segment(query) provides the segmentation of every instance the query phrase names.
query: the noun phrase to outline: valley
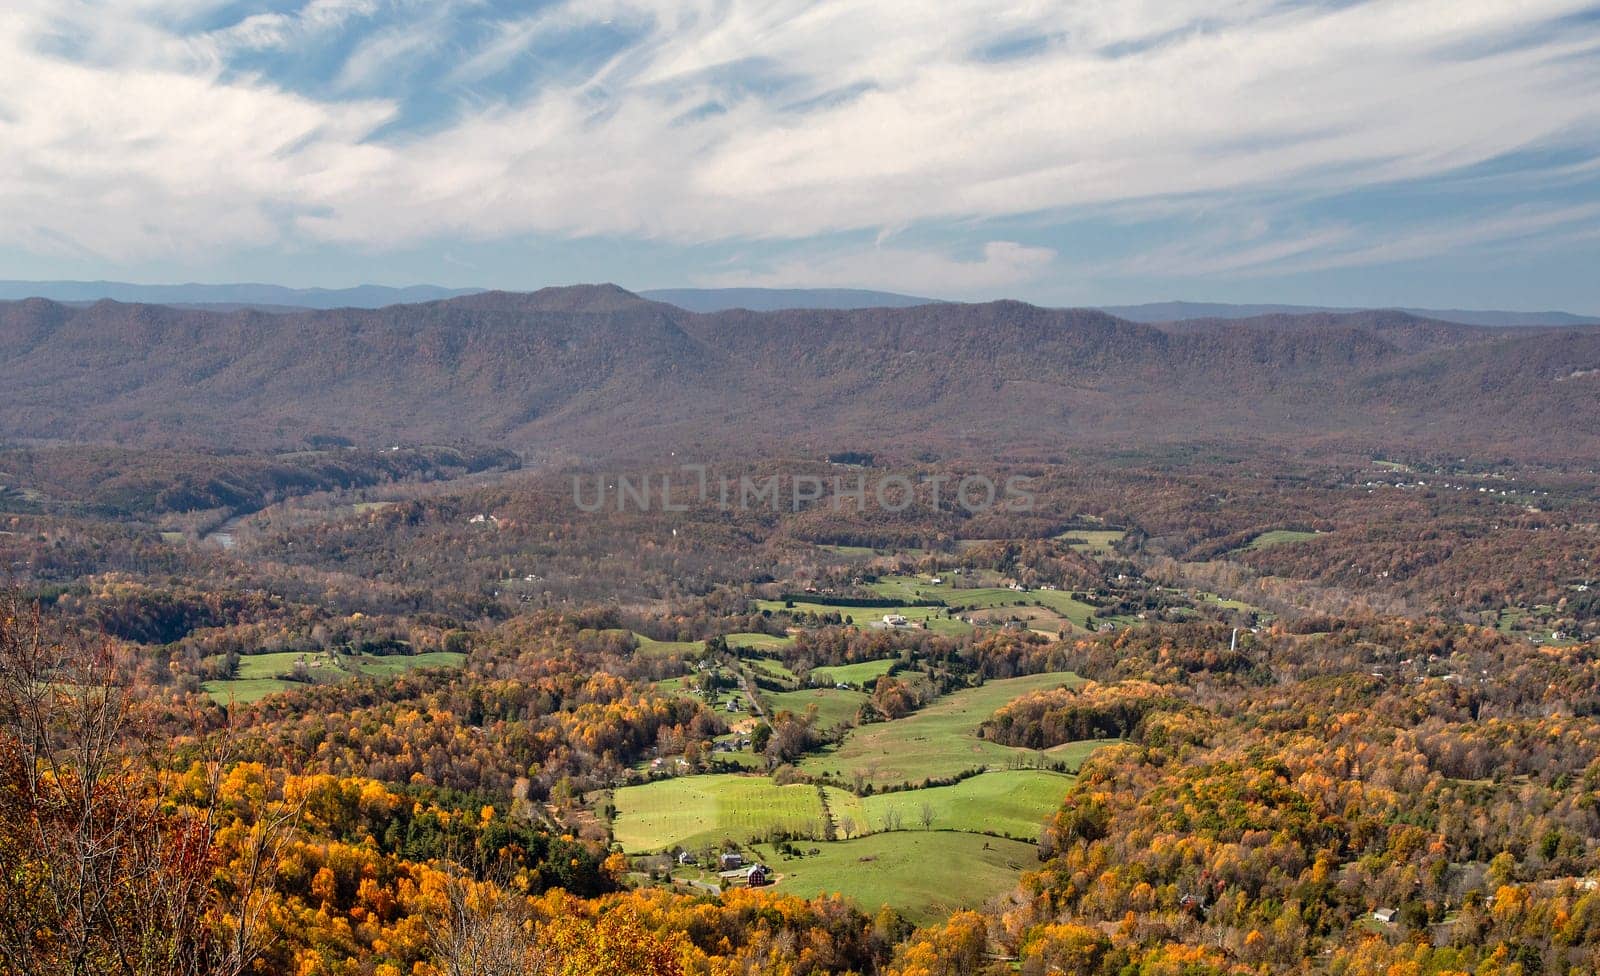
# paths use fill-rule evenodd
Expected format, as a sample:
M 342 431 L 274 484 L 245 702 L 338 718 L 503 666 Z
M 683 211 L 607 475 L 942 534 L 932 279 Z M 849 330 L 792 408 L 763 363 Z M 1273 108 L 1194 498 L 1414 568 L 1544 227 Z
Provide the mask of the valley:
M 1461 426 L 1423 448 L 1379 448 L 1357 423 L 1307 449 L 1284 429 L 1168 444 L 1102 426 L 1081 443 L 1035 423 L 1027 436 L 991 429 L 981 452 L 962 439 L 984 428 L 970 403 L 919 442 L 829 413 L 825 451 L 778 440 L 720 453 L 706 474 L 774 486 L 764 505 L 724 505 L 681 473 L 669 368 L 615 402 L 649 394 L 662 454 L 629 459 L 627 441 L 568 428 L 552 414 L 509 427 L 485 420 L 477 441 L 423 444 L 395 433 L 405 417 L 269 448 L 30 443 L 0 447 L 0 555 L 11 579 L 6 673 L 35 675 L 22 684 L 0 682 L 9 715 L 107 696 L 126 702 L 141 737 L 108 732 L 160 818 L 222 810 L 210 844 L 226 873 L 272 852 L 258 898 L 273 909 L 254 935 L 267 971 L 425 973 L 446 951 L 422 932 L 470 891 L 485 925 L 499 918 L 633 919 L 630 939 L 718 926 L 674 945 L 705 971 L 761 973 L 770 939 L 833 945 L 837 955 L 805 971 L 913 975 L 914 959 L 961 944 L 975 959 L 1041 973 L 1088 953 L 1074 972 L 1179 971 L 1232 976 L 1294 965 L 1311 945 L 1334 972 L 1364 976 L 1428 939 L 1432 971 L 1494 944 L 1571 963 L 1590 958 L 1586 935 L 1541 936 L 1554 913 L 1588 911 L 1600 482 L 1546 433 L 1518 425 L 1520 457 L 1452 454 L 1478 438 L 1440 405 L 1438 423 Z M 722 343 L 758 376 L 763 363 L 793 359 L 827 397 L 851 383 L 844 323 L 797 358 L 773 321 L 679 319 L 615 291 L 503 299 L 405 313 L 637 328 L 643 315 L 671 349 L 739 323 L 749 340 Z M 1371 316 L 1352 326 L 1393 361 L 1459 357 L 1500 338 Z M 1026 485 L 1030 505 L 970 509 L 941 503 L 931 487 L 967 479 Z M 669 485 L 649 505 L 577 504 L 573 479 Z M 1097 334 L 1102 379 L 1121 369 L 1122 324 L 1067 315 L 1048 326 Z M 1025 309 L 945 310 L 921 324 L 951 343 L 952 316 L 1047 327 Z M 609 411 L 570 374 L 538 396 L 579 397 L 583 425 Z M 904 426 L 953 407 L 896 393 L 892 414 Z M 900 503 L 855 492 L 852 479 L 904 478 Z M 1228 342 L 1255 342 L 1265 329 L 1302 335 L 1311 324 L 1229 325 Z M 1135 333 L 1147 361 L 1191 329 Z M 701 445 L 721 444 L 714 400 L 700 404 Z M 820 493 L 789 507 L 787 485 L 816 484 Z M 50 702 L 2 688 L 61 688 Z M 1498 899 L 1523 900 L 1526 916 L 1495 912 Z

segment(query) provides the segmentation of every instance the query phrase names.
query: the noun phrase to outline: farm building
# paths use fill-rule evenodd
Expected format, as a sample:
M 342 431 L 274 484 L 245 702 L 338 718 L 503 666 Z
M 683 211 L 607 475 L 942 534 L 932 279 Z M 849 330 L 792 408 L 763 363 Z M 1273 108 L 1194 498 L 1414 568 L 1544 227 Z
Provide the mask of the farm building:
M 1373 912 L 1373 918 L 1380 923 L 1391 924 L 1394 922 L 1397 915 L 1397 910 L 1390 908 L 1379 908 Z
M 719 870 L 725 872 L 737 869 L 742 868 L 744 864 L 742 853 L 736 852 L 725 852 L 720 855 L 718 861 Z
M 769 884 L 772 880 L 770 872 L 764 865 L 756 864 L 747 867 L 719 872 L 719 879 L 724 888 L 742 883 L 750 887 L 759 887 Z

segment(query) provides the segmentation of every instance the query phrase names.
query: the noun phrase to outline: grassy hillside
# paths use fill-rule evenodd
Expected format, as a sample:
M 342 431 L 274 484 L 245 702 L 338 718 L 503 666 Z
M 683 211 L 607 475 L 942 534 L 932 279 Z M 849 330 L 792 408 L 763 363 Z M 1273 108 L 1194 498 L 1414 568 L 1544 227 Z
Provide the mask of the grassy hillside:
M 879 786 L 949 777 L 976 767 L 1003 768 L 1012 763 L 1033 763 L 1036 753 L 980 740 L 975 733 L 980 723 L 1000 706 L 1027 692 L 1083 682 L 1075 673 L 1056 673 L 993 681 L 948 695 L 909 717 L 857 728 L 837 747 L 803 759 L 799 766 L 808 773 L 831 776 L 849 782 L 857 779 Z M 1083 751 L 1072 744 L 1047 753 L 1051 760 L 1061 760 L 1075 766 Z
M 778 786 L 764 776 L 726 774 L 672 778 L 617 790 L 612 801 L 617 810 L 612 835 L 628 852 L 655 851 L 677 846 L 692 847 L 716 845 L 728 839 L 741 844 L 776 827 L 819 833 L 824 814 L 817 788 L 809 785 Z
M 1037 867 L 1037 850 L 1031 843 L 936 830 L 899 832 L 817 845 L 818 855 L 781 860 L 769 846 L 755 849 L 778 873 L 777 891 L 806 896 L 828 893 L 845 893 L 869 910 L 890 904 L 913 922 L 927 922 L 957 909 L 977 907 L 1014 887 L 1019 873 Z

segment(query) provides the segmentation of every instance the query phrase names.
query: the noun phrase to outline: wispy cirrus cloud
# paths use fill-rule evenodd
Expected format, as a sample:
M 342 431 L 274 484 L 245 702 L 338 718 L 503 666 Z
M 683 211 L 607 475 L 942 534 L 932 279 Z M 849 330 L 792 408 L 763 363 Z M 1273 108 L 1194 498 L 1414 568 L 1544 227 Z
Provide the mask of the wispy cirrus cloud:
M 868 248 L 831 248 L 819 254 L 786 258 L 765 266 L 698 275 L 693 283 L 707 287 L 849 287 L 870 288 L 889 281 L 905 291 L 941 294 L 979 292 L 1015 285 L 1031 280 L 1054 264 L 1058 254 L 1052 249 L 1028 246 L 1009 241 L 986 242 L 977 255 L 969 258 L 913 248 L 880 245 Z
M 1094 271 L 1121 276 L 1161 274 L 1183 278 L 1229 275 L 1240 277 L 1293 274 L 1405 262 L 1433 256 L 1445 251 L 1484 251 L 1492 253 L 1560 246 L 1596 235 L 1600 204 L 1513 207 L 1492 216 L 1475 216 L 1419 221 L 1400 232 L 1372 233 L 1348 222 L 1309 226 L 1279 226 L 1262 219 L 1245 221 L 1100 266 Z
M 1285 4 L 1269 0 L 1122 0 L 919 3 L 775 0 L 591 0 L 538 7 L 378 0 L 319 0 L 241 17 L 219 4 L 150 0 L 71 5 L 22 0 L 0 18 L 0 208 L 13 244 L 52 254 L 75 249 L 112 259 L 257 247 L 341 247 L 364 251 L 539 236 L 560 239 L 611 238 L 689 247 L 723 241 L 750 255 L 748 265 L 707 279 L 979 290 L 1045 276 L 1082 214 L 1141 208 L 1200 220 L 1223 211 L 1273 211 L 1286 232 L 1148 248 L 1125 263 L 1146 275 L 1248 275 L 1340 266 L 1476 245 L 1473 226 L 1497 221 L 1533 172 L 1565 170 L 1579 204 L 1600 151 L 1600 21 L 1581 0 L 1399 0 Z M 1370 242 L 1370 212 L 1297 220 L 1296 207 L 1373 188 L 1449 179 L 1498 159 L 1560 157 L 1485 176 L 1484 212 L 1415 232 L 1412 248 Z M 911 226 L 944 243 L 797 258 L 795 244 Z M 1037 239 L 1008 244 L 992 224 L 1021 218 L 1039 229 Z M 294 57 L 311 45 L 325 62 L 310 71 Z M 1233 218 L 1213 224 L 1239 236 Z

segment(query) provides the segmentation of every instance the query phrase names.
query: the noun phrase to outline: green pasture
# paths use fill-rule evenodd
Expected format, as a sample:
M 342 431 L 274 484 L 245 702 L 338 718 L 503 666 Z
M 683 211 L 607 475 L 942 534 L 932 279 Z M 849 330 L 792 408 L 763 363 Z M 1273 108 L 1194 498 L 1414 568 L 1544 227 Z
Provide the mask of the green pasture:
M 806 898 L 831 893 L 849 896 L 871 913 L 888 904 L 914 923 L 928 923 L 959 909 L 974 908 L 1014 888 L 1021 872 L 1038 867 L 1037 849 L 1031 844 L 1003 839 L 934 829 L 896 832 L 814 845 L 819 854 L 783 859 L 770 846 L 760 845 L 755 851 L 778 875 L 776 890 Z
M 338 682 L 354 673 L 383 677 L 422 667 L 461 666 L 466 655 L 458 652 L 430 652 L 414 655 L 347 655 L 337 658 L 342 667 L 333 664 L 333 659 L 327 654 L 291 651 L 245 655 L 241 657 L 235 679 L 207 681 L 201 687 L 217 702 L 251 702 L 277 692 L 306 687 L 306 683 L 282 680 L 275 676 L 291 671 L 296 662 L 303 659 L 310 665 L 310 675 L 316 683 Z
M 854 724 L 861 705 L 868 700 L 868 696 L 860 691 L 829 688 L 803 689 L 795 691 L 764 694 L 770 713 L 775 715 L 779 711 L 787 710 L 802 715 L 813 703 L 818 708 L 816 727 L 826 729 L 841 724 Z
M 1279 529 L 1261 533 L 1254 537 L 1241 551 L 1249 551 L 1262 549 L 1277 545 L 1285 544 L 1309 540 L 1317 537 L 1319 533 L 1306 531 Z
M 1069 540 L 1070 548 L 1096 559 L 1102 559 L 1116 555 L 1114 547 L 1127 533 L 1123 530 L 1103 530 L 1071 530 L 1055 537 L 1059 540 Z
M 612 802 L 617 811 L 613 824 L 613 837 L 628 852 L 660 851 L 677 846 L 689 848 L 716 845 L 728 838 L 741 844 L 776 827 L 819 834 L 824 815 L 817 788 L 806 783 L 780 787 L 764 776 L 720 774 L 671 778 L 616 790 Z
M 835 684 L 842 683 L 858 687 L 889 672 L 897 660 L 891 658 L 834 666 L 818 667 L 811 672 L 811 681 Z
M 977 737 L 976 728 L 999 707 L 1021 695 L 1037 690 L 1083 683 L 1075 673 L 1063 672 L 992 681 L 978 687 L 957 691 L 904 718 L 854 729 L 840 745 L 802 759 L 800 766 L 807 774 L 832 776 L 845 782 L 854 782 L 858 775 L 863 782 L 881 786 L 949 777 L 975 767 L 1002 768 L 1019 763 L 1031 765 L 1037 752 L 1000 745 Z M 1045 753 L 1051 761 L 1063 760 L 1076 767 L 1080 753 L 1070 743 Z
M 860 798 L 846 791 L 828 788 L 829 806 L 837 828 L 855 827 L 848 833 L 853 836 L 899 829 L 922 829 L 925 804 L 933 829 L 981 833 L 988 832 L 1031 840 L 1038 839 L 1043 822 L 1058 810 L 1076 777 L 1041 769 L 1011 769 L 986 772 L 949 786 L 875 794 Z
M 725 635 L 725 641 L 730 648 L 743 649 L 773 650 L 785 647 L 794 642 L 791 636 L 776 636 L 764 633 L 748 632 Z

